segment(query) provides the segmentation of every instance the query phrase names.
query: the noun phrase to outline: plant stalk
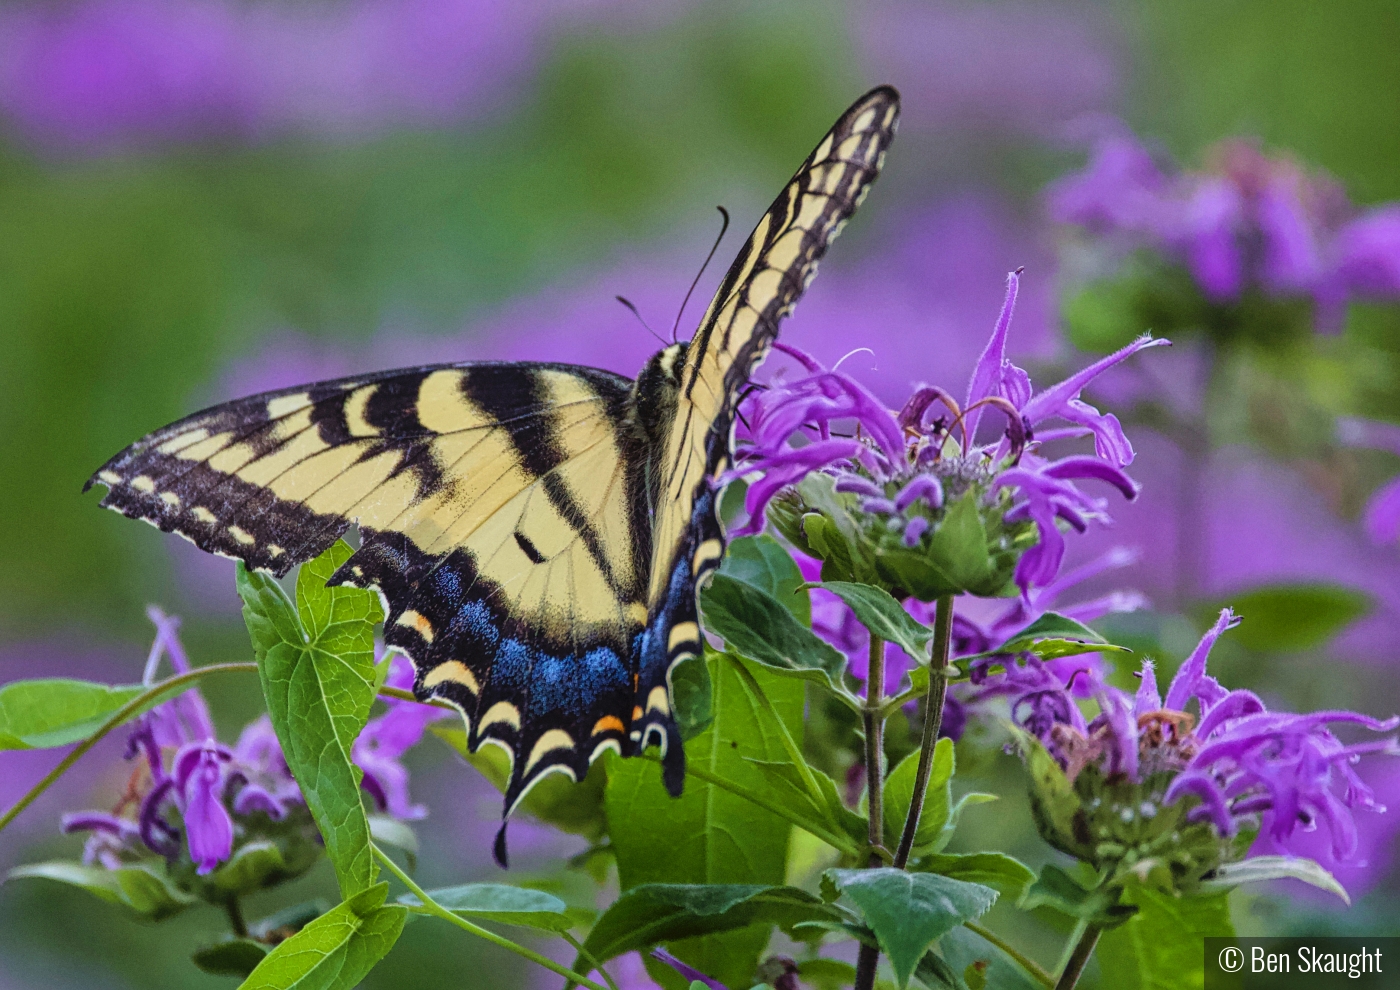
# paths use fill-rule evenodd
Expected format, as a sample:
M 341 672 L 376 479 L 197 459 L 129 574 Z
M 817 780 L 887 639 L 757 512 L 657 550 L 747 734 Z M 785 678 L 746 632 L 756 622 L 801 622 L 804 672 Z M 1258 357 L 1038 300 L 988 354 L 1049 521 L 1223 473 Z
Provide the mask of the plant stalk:
M 883 711 L 885 670 L 884 665 L 885 644 L 883 639 L 871 634 L 865 702 L 862 712 L 865 741 L 865 772 L 867 784 L 868 822 L 868 840 L 872 850 L 868 867 L 882 866 L 885 860 L 873 850 L 883 847 Z M 862 943 L 859 950 L 854 990 L 873 990 L 879 960 L 879 948 Z
M 227 900 L 224 905 L 233 933 L 240 938 L 248 938 L 249 934 L 242 910 L 241 904 L 238 897 L 234 896 Z
M 434 915 L 498 946 L 519 955 L 564 977 L 572 983 L 579 984 L 592 990 L 608 990 L 604 986 L 589 979 L 536 952 L 475 924 L 441 906 L 406 874 L 393 860 L 376 845 L 372 843 L 371 848 L 374 854 L 388 870 L 404 884 L 420 901 L 420 912 Z
M 1055 990 L 1073 990 L 1094 950 L 1102 932 L 1102 927 L 1091 924 L 1084 931 L 1075 945 L 1074 949 L 1055 986 Z
M 948 681 L 946 672 L 950 649 L 953 600 L 951 594 L 937 599 L 930 663 L 928 692 L 926 696 L 923 731 L 915 782 L 909 809 L 893 862 L 896 868 L 905 868 L 912 852 L 924 803 L 945 704 Z

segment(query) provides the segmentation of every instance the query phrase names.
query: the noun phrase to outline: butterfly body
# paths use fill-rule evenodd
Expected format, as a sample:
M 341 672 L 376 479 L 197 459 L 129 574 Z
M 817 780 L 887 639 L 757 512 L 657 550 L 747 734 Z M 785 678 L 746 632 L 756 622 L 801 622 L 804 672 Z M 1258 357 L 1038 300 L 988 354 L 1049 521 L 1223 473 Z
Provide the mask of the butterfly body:
M 466 362 L 363 375 L 253 396 L 208 409 L 150 434 L 110 460 L 88 481 L 108 487 L 102 505 L 183 536 L 202 548 L 279 575 L 318 555 L 355 525 L 362 543 L 329 582 L 378 589 L 385 602 L 384 642 L 413 659 L 418 697 L 443 699 L 463 712 L 472 749 L 491 741 L 512 755 L 506 813 L 551 769 L 580 779 L 597 756 L 610 749 L 627 756 L 659 747 L 666 786 L 679 794 L 684 779 L 684 752 L 671 708 L 670 671 L 703 649 L 695 591 L 723 557 L 724 537 L 715 513 L 716 480 L 729 464 L 734 405 L 830 242 L 877 174 L 897 118 L 897 93 L 882 86 L 846 111 L 770 208 L 730 269 L 694 338 L 655 353 L 635 380 L 595 369 L 552 363 Z

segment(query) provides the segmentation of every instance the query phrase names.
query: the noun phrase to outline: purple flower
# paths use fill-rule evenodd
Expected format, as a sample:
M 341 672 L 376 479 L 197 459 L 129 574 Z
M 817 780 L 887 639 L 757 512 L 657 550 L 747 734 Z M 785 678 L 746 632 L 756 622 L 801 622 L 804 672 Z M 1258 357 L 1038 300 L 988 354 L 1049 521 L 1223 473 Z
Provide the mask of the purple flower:
M 1033 393 L 1028 375 L 1005 358 L 1006 345 L 1020 277 L 1012 273 L 1000 318 L 971 378 L 963 408 L 946 391 L 929 385 L 918 389 L 898 414 L 891 412 L 858 381 L 838 371 L 825 371 L 811 358 L 782 343 L 777 348 L 797 358 L 812 373 L 791 385 L 778 385 L 754 396 L 748 404 L 735 468 L 728 477 L 747 477 L 746 507 L 750 519 L 735 534 L 761 531 L 771 500 L 817 471 L 831 476 L 838 491 L 863 495 L 862 512 L 898 532 L 907 549 L 917 545 L 929 528 L 909 523 L 978 488 L 984 504 L 991 504 L 1002 490 L 1010 497 L 1001 520 L 1007 525 L 1032 522 L 1039 540 L 1018 559 L 1014 578 L 1024 593 L 1054 581 L 1064 557 L 1062 523 L 1082 532 L 1093 521 L 1107 522 L 1106 502 L 1083 493 L 1075 482 L 1089 480 L 1109 483 L 1130 500 L 1137 495 L 1137 485 L 1122 471 L 1134 454 L 1115 416 L 1099 412 L 1080 398 L 1081 391 L 1098 375 L 1143 349 L 1165 343 L 1144 337 L 1043 392 Z M 1093 436 L 1095 453 L 1050 459 L 1041 452 L 1045 443 L 1086 436 Z M 981 415 L 988 407 L 1007 420 L 1005 435 L 985 445 L 976 444 Z M 1071 426 L 1044 431 L 1041 425 L 1058 419 Z M 855 422 L 854 434 L 833 428 Z
M 1372 541 L 1380 545 L 1393 544 L 1400 536 L 1400 476 L 1387 482 L 1374 492 L 1368 500 L 1364 516 L 1365 529 Z M 1352 446 L 1368 447 L 1400 455 L 1400 426 L 1392 424 L 1349 418 L 1338 420 L 1338 436 L 1342 443 Z
M 1284 843 L 1300 828 L 1307 831 L 1323 825 L 1330 837 L 1330 851 L 1337 860 L 1347 860 L 1358 849 L 1354 810 L 1385 811 L 1352 767 L 1362 755 L 1374 753 L 1400 754 L 1395 737 L 1344 745 L 1328 727 L 1347 723 L 1377 732 L 1390 732 L 1400 725 L 1400 717 L 1379 720 L 1351 711 L 1324 711 L 1302 714 L 1269 711 L 1259 697 L 1248 690 L 1228 690 L 1206 671 L 1210 651 L 1218 637 L 1239 621 L 1227 608 L 1175 675 L 1163 699 L 1150 662 L 1143 665 L 1141 685 L 1134 696 L 1105 685 L 1096 694 L 1100 713 L 1086 724 L 1068 691 L 1045 684 L 1031 685 L 1013 701 L 1013 718 L 1046 745 L 1073 779 L 1088 765 L 1095 765 L 1109 778 L 1119 774 L 1135 782 L 1163 772 L 1171 776 L 1164 798 L 1168 805 L 1189 796 L 1197 801 L 1187 820 L 1211 822 L 1221 836 L 1233 836 L 1242 824 L 1260 822 L 1271 842 Z M 1194 699 L 1200 715 L 1185 710 Z
M 204 699 L 193 689 L 159 706 L 138 720 L 128 739 L 127 758 L 141 761 L 120 803 L 110 812 L 87 812 L 64 816 L 63 830 L 90 832 L 83 859 L 115 869 L 154 853 L 173 862 L 181 857 L 182 844 L 198 875 L 207 875 L 229 859 L 239 845 L 267 832 L 267 820 L 280 823 L 301 815 L 307 840 L 314 841 L 315 829 L 267 715 L 245 726 L 233 748 L 218 741 Z M 353 756 L 364 772 L 362 785 L 381 811 L 406 819 L 423 817 L 427 810 L 408 801 L 408 773 L 399 760 L 421 737 L 426 724 L 445 714 L 441 709 L 394 699 L 385 714 L 369 722 L 353 749 Z M 144 683 L 154 684 L 163 658 L 179 673 L 191 669 L 177 634 L 179 620 L 153 607 L 147 611 L 157 630 L 145 670 Z M 406 659 L 395 655 L 388 683 L 401 689 L 412 686 L 412 666 Z M 293 834 L 283 827 L 275 833 L 283 837 Z
M 423 818 L 427 813 L 426 807 L 410 802 L 408 790 L 409 773 L 399 759 L 420 740 L 428 724 L 451 713 L 439 707 L 391 698 L 386 713 L 368 723 L 352 747 L 352 759 L 365 772 L 360 786 L 370 795 L 378 809 L 400 819 L 409 820 Z M 414 681 L 413 663 L 401 655 L 394 654 L 388 659 L 392 665 L 386 684 L 396 688 L 411 689 Z
M 1255 288 L 1274 298 L 1311 298 L 1316 305 L 1316 325 L 1326 332 L 1340 328 L 1347 301 L 1352 297 L 1393 299 L 1400 295 L 1400 206 L 1391 204 L 1358 214 L 1338 184 L 1326 176 L 1309 173 L 1291 159 L 1266 157 L 1254 144 L 1239 140 L 1224 141 L 1208 153 L 1206 169 L 1165 175 L 1142 145 L 1121 125 L 1102 127 L 1084 170 L 1053 183 L 1047 194 L 1049 213 L 1058 222 L 1082 227 L 1118 251 L 1147 247 L 1188 268 L 1205 297 L 1217 303 L 1236 302 L 1247 289 Z
M 494 4 L 480 0 L 358 0 L 332 5 L 241 4 L 222 0 L 84 0 L 59 6 L 37 3 L 7 7 L 0 16 L 0 108 L 27 133 L 52 145 L 100 147 L 152 140 L 225 136 L 260 139 L 291 133 L 354 136 L 389 126 L 439 125 L 482 115 L 500 105 L 543 48 L 543 39 L 613 3 Z

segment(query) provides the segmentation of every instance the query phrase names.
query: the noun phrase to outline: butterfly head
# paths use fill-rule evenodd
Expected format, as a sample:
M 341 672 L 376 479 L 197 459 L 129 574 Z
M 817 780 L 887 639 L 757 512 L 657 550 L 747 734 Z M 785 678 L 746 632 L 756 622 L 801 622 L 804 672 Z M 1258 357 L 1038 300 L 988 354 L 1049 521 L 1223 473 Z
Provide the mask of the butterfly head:
M 653 355 L 638 377 L 634 390 L 634 405 L 638 422 L 649 439 L 659 441 L 674 417 L 681 389 L 681 378 L 688 346 L 688 342 L 679 342 L 671 345 Z

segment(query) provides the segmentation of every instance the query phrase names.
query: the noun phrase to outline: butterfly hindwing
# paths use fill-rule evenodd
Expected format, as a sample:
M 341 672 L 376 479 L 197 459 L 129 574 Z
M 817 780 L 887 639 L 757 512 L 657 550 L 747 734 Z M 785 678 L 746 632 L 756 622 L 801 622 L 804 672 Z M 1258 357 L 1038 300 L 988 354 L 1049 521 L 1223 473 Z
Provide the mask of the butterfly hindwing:
M 419 697 L 443 697 L 464 711 L 473 749 L 489 739 L 511 751 L 514 766 L 506 800 L 512 806 L 539 775 L 554 766 L 580 777 L 603 747 L 628 751 L 636 637 L 644 625 L 643 597 L 650 550 L 643 459 L 625 430 L 631 381 L 601 371 L 548 364 L 466 364 L 438 366 L 347 379 L 256 396 L 199 413 L 142 439 L 104 465 L 91 480 L 109 487 L 102 504 L 187 537 L 201 547 L 279 574 L 315 556 L 356 523 L 363 543 L 331 581 L 380 589 L 386 601 L 385 641 L 415 661 Z
M 675 416 L 655 464 L 661 483 L 653 532 L 653 553 L 648 595 L 648 623 L 643 639 L 634 733 L 673 733 L 668 710 L 661 711 L 670 669 L 702 651 L 695 595 L 697 584 L 719 564 L 725 545 L 715 513 L 714 479 L 727 468 L 736 397 L 776 337 L 781 319 L 788 315 L 814 275 L 818 262 L 877 177 L 897 123 L 900 98 L 891 87 L 879 87 L 866 94 L 841 116 L 762 217 L 723 280 L 687 350 L 677 383 L 679 394 Z M 680 769 L 668 759 L 669 778 L 675 779 Z

